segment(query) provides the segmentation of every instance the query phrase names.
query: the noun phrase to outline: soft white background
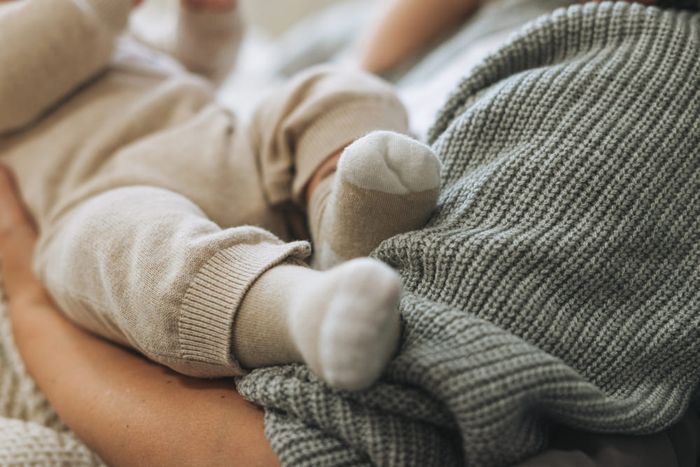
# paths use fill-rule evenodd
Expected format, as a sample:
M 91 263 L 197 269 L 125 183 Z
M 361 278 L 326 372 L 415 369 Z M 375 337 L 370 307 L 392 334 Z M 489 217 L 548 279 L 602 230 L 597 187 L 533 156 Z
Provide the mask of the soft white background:
M 246 35 L 235 71 L 220 89 L 220 101 L 235 110 L 239 117 L 244 118 L 250 114 L 260 99 L 272 88 L 279 84 L 279 77 L 276 73 L 280 54 L 286 53 L 280 42 L 282 34 L 299 21 L 342 0 L 239 0 L 246 23 Z M 158 38 L 173 31 L 176 18 L 177 6 L 180 0 L 145 0 L 143 4 L 132 17 L 131 28 L 141 36 L 155 43 L 162 43 Z M 388 0 L 372 0 L 379 6 Z
M 250 24 L 271 35 L 278 35 L 292 24 L 308 14 L 333 3 L 338 0 L 239 0 L 244 13 Z M 179 0 L 147 0 L 139 13 L 139 20 L 146 18 L 156 27 L 159 20 L 168 20 L 172 13 L 173 8 Z

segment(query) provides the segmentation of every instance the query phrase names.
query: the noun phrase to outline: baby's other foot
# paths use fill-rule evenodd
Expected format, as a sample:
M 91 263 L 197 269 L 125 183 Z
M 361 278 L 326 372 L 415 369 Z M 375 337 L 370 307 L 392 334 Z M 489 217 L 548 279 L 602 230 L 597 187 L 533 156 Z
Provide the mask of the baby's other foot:
M 304 359 L 315 373 L 333 387 L 348 390 L 358 390 L 366 388 L 376 381 L 397 349 L 400 333 L 400 322 L 398 308 L 401 290 L 400 280 L 397 273 L 383 263 L 369 258 L 363 258 L 347 262 L 323 274 L 315 286 L 301 292 L 292 305 L 294 309 L 290 314 L 291 333 Z

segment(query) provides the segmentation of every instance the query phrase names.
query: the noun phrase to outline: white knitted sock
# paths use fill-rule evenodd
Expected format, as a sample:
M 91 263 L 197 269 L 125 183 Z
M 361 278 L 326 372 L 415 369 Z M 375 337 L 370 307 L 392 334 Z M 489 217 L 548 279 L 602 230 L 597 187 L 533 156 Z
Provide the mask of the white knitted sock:
M 355 390 L 363 389 L 375 382 L 396 350 L 400 332 L 400 321 L 397 307 L 401 290 L 399 277 L 391 268 L 376 260 L 364 258 L 347 262 L 327 272 L 319 272 L 305 267 L 284 265 L 278 266 L 265 273 L 248 292 L 238 312 L 233 333 L 233 353 L 243 367 L 250 368 L 304 361 L 319 377 L 338 389 Z
M 384 240 L 398 234 L 417 229 L 425 225 L 435 207 L 439 193 L 441 165 L 437 157 L 429 147 L 402 134 L 379 130 L 361 138 L 346 148 L 341 157 L 335 175 L 328 177 L 320 183 L 313 194 L 309 208 L 311 229 L 315 250 L 313 265 L 319 269 L 326 269 L 348 259 L 366 256 Z

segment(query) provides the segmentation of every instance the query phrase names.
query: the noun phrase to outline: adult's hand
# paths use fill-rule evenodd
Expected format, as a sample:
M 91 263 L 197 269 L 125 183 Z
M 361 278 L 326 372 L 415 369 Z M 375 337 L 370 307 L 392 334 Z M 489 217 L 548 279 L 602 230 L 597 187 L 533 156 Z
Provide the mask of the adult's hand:
M 31 265 L 32 252 L 36 241 L 36 232 L 24 208 L 10 172 L 0 165 L 0 273 L 8 296 L 15 341 L 28 371 L 66 424 L 110 465 L 189 465 L 278 465 L 276 457 L 264 436 L 262 411 L 241 398 L 230 381 L 199 380 L 176 374 L 78 328 L 63 316 L 32 272 Z

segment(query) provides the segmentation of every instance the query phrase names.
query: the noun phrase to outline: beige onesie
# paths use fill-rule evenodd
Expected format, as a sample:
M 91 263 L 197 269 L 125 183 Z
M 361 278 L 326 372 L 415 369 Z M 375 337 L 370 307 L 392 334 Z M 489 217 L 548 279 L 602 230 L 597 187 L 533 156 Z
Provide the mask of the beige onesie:
M 299 204 L 305 186 L 318 165 L 334 151 L 377 128 L 406 132 L 407 116 L 388 85 L 358 72 L 316 69 L 299 76 L 269 97 L 257 111 L 250 125 L 243 129 L 229 110 L 217 104 L 212 85 L 158 52 L 138 48 L 121 35 L 131 8 L 131 0 L 23 0 L 0 10 L 0 160 L 15 170 L 26 202 L 41 231 L 35 268 L 61 308 L 77 323 L 103 336 L 134 348 L 151 358 L 185 374 L 208 377 L 236 375 L 242 371 L 231 351 L 232 322 L 246 292 L 261 274 L 279 263 L 304 261 L 311 249 L 307 241 L 293 241 L 288 205 Z M 190 12 L 188 37 L 179 41 L 180 58 L 191 58 L 190 66 L 202 69 L 206 62 L 226 66 L 228 57 L 216 57 L 217 51 L 232 55 L 231 43 L 240 37 L 240 22 L 231 14 L 211 21 Z

